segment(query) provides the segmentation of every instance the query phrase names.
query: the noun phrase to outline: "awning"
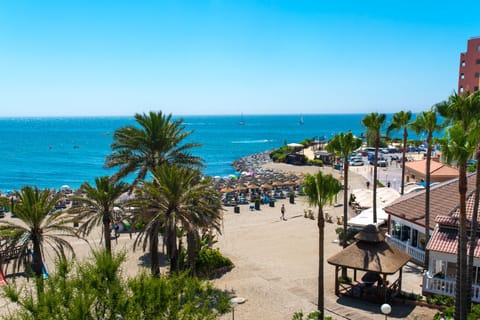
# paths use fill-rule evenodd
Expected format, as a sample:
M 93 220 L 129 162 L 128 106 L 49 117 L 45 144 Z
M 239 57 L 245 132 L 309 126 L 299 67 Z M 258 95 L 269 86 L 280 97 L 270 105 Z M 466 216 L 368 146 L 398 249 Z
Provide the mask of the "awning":
M 377 207 L 382 208 L 396 200 L 401 195 L 397 191 L 391 188 L 384 187 L 382 188 L 377 188 Z M 371 208 L 373 205 L 373 189 L 356 189 L 351 192 L 355 195 L 355 202 L 357 202 L 361 208 Z
M 381 208 L 377 208 L 377 223 L 373 223 L 373 208 L 369 208 L 369 209 L 364 210 L 359 214 L 351 219 L 347 222 L 348 225 L 354 227 L 364 227 L 370 224 L 377 226 L 381 225 L 386 222 L 388 218 L 388 214 Z

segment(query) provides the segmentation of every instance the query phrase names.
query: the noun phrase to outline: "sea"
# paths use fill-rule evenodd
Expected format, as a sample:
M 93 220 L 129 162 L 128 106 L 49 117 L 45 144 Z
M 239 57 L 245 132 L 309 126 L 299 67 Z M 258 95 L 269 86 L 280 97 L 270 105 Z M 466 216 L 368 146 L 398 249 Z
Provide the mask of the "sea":
M 96 117 L 0 118 L 0 190 L 4 193 L 21 188 L 26 185 L 42 188 L 57 189 L 65 185 L 75 189 L 85 182 L 93 183 L 96 177 L 113 174 L 116 170 L 104 168 L 105 158 L 111 151 L 110 147 L 115 130 L 127 125 L 135 125 L 135 121 L 133 117 Z M 305 115 L 282 115 L 192 116 L 172 117 L 176 119 L 183 118 L 186 131 L 193 131 L 187 141 L 201 143 L 201 147 L 193 149 L 192 153 L 203 158 L 205 162 L 204 174 L 211 176 L 227 176 L 235 171 L 231 164 L 236 159 L 262 151 L 275 149 L 288 143 L 297 143 L 307 139 L 328 139 L 337 133 L 351 131 L 358 136 L 366 130 L 360 123 L 365 114 Z

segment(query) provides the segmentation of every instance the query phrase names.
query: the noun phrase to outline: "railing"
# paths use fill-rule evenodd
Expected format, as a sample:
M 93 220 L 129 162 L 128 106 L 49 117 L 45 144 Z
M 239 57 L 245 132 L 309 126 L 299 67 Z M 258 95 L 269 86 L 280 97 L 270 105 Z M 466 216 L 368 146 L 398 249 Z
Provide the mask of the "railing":
M 423 291 L 425 292 L 450 296 L 455 297 L 456 280 L 451 280 L 439 278 L 429 278 L 426 274 L 423 277 Z M 480 285 L 472 285 L 472 302 L 480 303 Z
M 424 260 L 425 252 L 415 247 L 411 246 L 407 243 L 400 240 L 387 235 L 386 239 L 387 243 L 391 244 L 392 245 L 409 254 L 414 262 L 422 266 L 424 265 Z
M 23 246 L 19 246 L 15 247 L 9 248 L 0 251 L 0 258 L 1 260 L 6 261 L 17 258 L 23 254 L 25 249 Z

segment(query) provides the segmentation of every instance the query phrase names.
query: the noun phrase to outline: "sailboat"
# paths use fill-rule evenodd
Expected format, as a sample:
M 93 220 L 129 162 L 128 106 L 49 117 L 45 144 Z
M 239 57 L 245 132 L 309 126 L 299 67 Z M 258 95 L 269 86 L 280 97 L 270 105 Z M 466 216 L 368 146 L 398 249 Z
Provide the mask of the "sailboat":
M 245 125 L 245 119 L 244 121 L 243 112 L 241 115 L 241 118 L 239 122 L 239 125 Z
M 301 125 L 305 124 L 304 123 L 303 115 L 301 115 L 299 120 L 299 124 Z

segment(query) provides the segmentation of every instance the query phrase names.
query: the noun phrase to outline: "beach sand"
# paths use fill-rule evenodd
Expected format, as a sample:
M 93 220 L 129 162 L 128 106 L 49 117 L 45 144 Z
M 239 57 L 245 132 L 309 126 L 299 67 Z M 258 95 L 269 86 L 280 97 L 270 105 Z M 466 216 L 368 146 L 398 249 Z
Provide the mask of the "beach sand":
M 246 299 L 246 303 L 236 306 L 235 311 L 235 319 L 277 319 L 290 319 L 296 311 L 310 312 L 316 309 L 317 292 L 318 240 L 318 229 L 315 220 L 304 218 L 304 209 L 310 209 L 304 199 L 298 197 L 295 204 L 290 204 L 288 199 L 277 202 L 275 207 L 263 205 L 260 211 L 250 211 L 248 205 L 240 205 L 240 214 L 235 214 L 232 207 L 225 207 L 223 233 L 218 238 L 218 246 L 223 254 L 231 258 L 235 265 L 234 269 L 213 281 L 218 288 L 228 290 Z M 340 225 L 327 223 L 325 232 L 325 299 L 326 315 L 331 316 L 335 319 L 385 319 L 380 312 L 380 305 L 353 299 L 341 298 L 334 295 L 334 267 L 326 263 L 327 259 L 342 249 L 334 240 L 338 237 L 334 231 Z M 132 251 L 133 242 L 127 233 L 121 233 L 118 242 L 113 241 L 114 250 L 123 250 L 127 252 L 127 259 L 122 269 L 126 276 L 132 276 L 149 267 L 143 263 L 148 255 L 140 250 Z M 393 303 L 390 318 L 404 319 L 431 319 L 437 311 L 421 307 L 417 307 Z M 403 291 L 421 293 L 421 282 L 420 271 L 410 262 L 404 269 Z M 91 255 L 91 248 L 102 247 L 100 229 L 89 237 L 89 244 L 82 240 L 72 239 L 77 258 L 81 259 Z M 319 167 L 302 166 L 268 163 L 264 167 L 286 172 L 303 173 L 313 173 L 318 171 Z M 349 185 L 349 189 L 362 188 L 365 184 L 365 178 L 352 172 Z M 343 215 L 343 206 L 334 207 L 330 206 L 325 210 L 334 217 Z M 0 316 L 13 309 L 2 298 Z M 282 202 L 286 208 L 286 221 L 282 221 L 280 209 Z M 52 257 L 47 257 L 47 268 L 53 270 Z M 233 318 L 231 313 L 220 318 L 224 320 Z M 338 196 L 337 203 L 343 203 L 342 197 Z M 330 168 L 323 168 L 327 172 L 332 172 Z M 21 278 L 17 278 L 19 283 L 25 282 Z M 339 172 L 334 172 L 334 176 L 339 176 Z M 7 271 L 11 274 L 11 265 Z
M 229 290 L 248 301 L 235 308 L 235 319 L 291 319 L 293 314 L 298 311 L 309 312 L 316 310 L 318 263 L 318 231 L 316 220 L 304 219 L 304 210 L 310 208 L 302 197 L 296 197 L 296 204 L 290 204 L 288 199 L 277 202 L 275 208 L 263 205 L 260 211 L 250 211 L 246 205 L 240 207 L 240 214 L 235 214 L 232 207 L 227 207 L 224 217 L 224 231 L 218 242 L 221 252 L 232 259 L 236 268 L 213 282 L 218 288 Z M 326 260 L 342 249 L 336 241 L 337 237 L 335 229 L 342 226 L 336 225 L 336 217 L 343 216 L 343 206 L 328 206 L 326 210 L 334 219 L 334 223 L 326 223 L 325 233 L 325 265 L 324 270 L 326 315 L 338 319 L 384 319 L 385 317 L 380 311 L 380 305 L 354 299 L 337 297 L 334 293 L 334 266 L 328 264 Z M 418 307 L 393 303 L 390 318 L 405 319 L 432 319 L 436 311 L 423 307 Z M 403 270 L 403 291 L 421 293 L 421 280 L 420 269 L 410 262 Z M 320 168 L 308 166 L 293 166 L 284 164 L 269 163 L 263 166 L 285 172 L 304 173 L 315 173 Z M 351 172 L 349 185 L 350 189 L 365 187 L 365 177 Z M 281 221 L 280 204 L 285 204 L 287 221 Z M 343 204 L 343 197 L 339 195 L 336 204 Z M 322 168 L 324 172 L 332 173 L 331 168 Z M 222 319 L 231 319 L 231 315 L 224 315 Z M 339 173 L 335 170 L 334 176 L 339 177 Z M 316 214 L 317 208 L 311 208 Z

